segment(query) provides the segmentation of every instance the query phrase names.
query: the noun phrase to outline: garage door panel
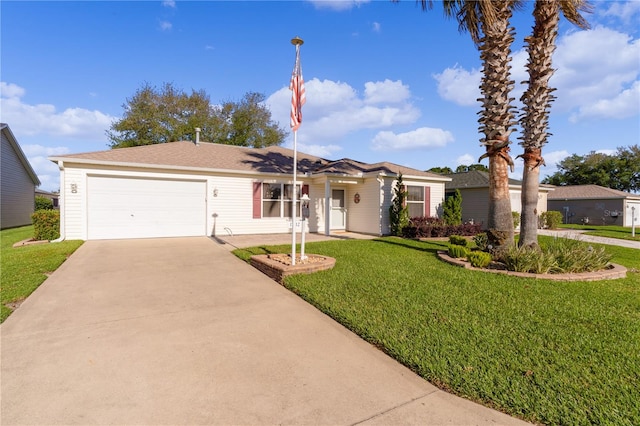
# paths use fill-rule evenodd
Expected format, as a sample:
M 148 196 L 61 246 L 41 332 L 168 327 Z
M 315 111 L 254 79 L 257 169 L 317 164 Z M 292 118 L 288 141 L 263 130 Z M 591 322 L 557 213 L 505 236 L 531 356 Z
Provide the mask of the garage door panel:
M 206 235 L 206 183 L 202 181 L 100 177 L 93 176 L 88 179 L 88 239 L 146 238 L 161 237 L 194 236 Z

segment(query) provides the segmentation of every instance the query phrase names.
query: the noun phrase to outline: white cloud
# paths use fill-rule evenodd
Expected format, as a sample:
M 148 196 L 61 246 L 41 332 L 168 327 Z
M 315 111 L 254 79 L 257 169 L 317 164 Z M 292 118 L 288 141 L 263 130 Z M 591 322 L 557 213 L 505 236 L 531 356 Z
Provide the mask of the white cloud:
M 377 33 L 379 33 L 381 30 L 381 24 L 378 22 L 374 22 L 372 25 L 372 30 Z
M 303 119 L 299 134 L 300 142 L 311 144 L 321 141 L 327 143 L 341 139 L 349 134 L 366 129 L 383 129 L 398 125 L 406 125 L 415 122 L 420 115 L 420 111 L 406 99 L 411 98 L 408 88 L 399 81 L 395 82 L 388 81 L 366 83 L 364 96 L 360 95 L 353 87 L 346 83 L 313 78 L 305 83 L 307 101 L 302 110 Z M 267 98 L 266 103 L 272 113 L 273 119 L 288 127 L 291 97 L 288 87 L 284 87 Z M 375 105 L 370 104 L 375 100 Z
M 174 8 L 176 7 L 176 3 L 175 0 L 164 0 L 162 3 L 163 6 L 165 7 Z
M 640 114 L 640 81 L 634 81 L 632 87 L 620 93 L 612 99 L 601 99 L 592 104 L 580 107 L 577 113 L 571 115 L 570 121 L 575 122 L 587 118 L 602 118 L 621 119 L 634 116 Z
M 27 157 L 48 156 L 62 155 L 70 153 L 69 148 L 60 146 L 58 147 L 49 147 L 38 145 L 27 144 L 27 145 L 22 146 L 23 151 Z
M 387 79 L 382 82 L 369 82 L 365 83 L 365 102 L 369 104 L 378 103 L 398 103 L 407 100 L 410 96 L 409 86 L 402 84 L 402 80 L 394 81 Z
M 633 40 L 631 36 L 605 27 L 598 27 L 592 30 L 575 32 L 560 38 L 553 64 L 557 70 L 549 84 L 558 88 L 556 94 L 558 98 L 555 104 L 559 110 L 570 111 L 575 109 L 590 108 L 602 101 L 624 98 L 623 92 L 632 88 L 640 75 L 638 60 L 640 56 L 640 39 Z M 577 119 L 583 115 L 579 112 L 573 116 Z M 592 113 L 584 117 L 596 117 Z
M 329 159 L 333 158 L 333 154 L 342 150 L 342 147 L 335 145 L 328 145 L 308 144 L 304 144 L 300 143 L 298 148 L 302 152 L 319 157 Z
M 24 96 L 25 90 L 21 87 L 11 83 L 7 84 L 6 82 L 0 82 L 0 98 L 19 98 Z
M 479 87 L 481 80 L 481 72 L 477 69 L 473 69 L 469 71 L 457 65 L 453 67 L 445 69 L 442 73 L 433 75 L 433 77 L 438 83 L 438 94 L 444 99 L 463 106 L 478 106 L 477 100 L 480 96 L 480 91 Z
M 22 146 L 23 151 L 27 157 L 30 164 L 33 168 L 41 182 L 40 188 L 50 191 L 54 191 L 59 189 L 59 170 L 58 166 L 46 158 L 49 156 L 69 154 L 70 150 L 66 147 L 48 147 L 40 145 L 33 145 L 27 144 Z
M 640 2 L 636 1 L 613 2 L 607 3 L 610 6 L 600 13 L 603 16 L 616 18 L 627 24 L 631 22 L 636 15 L 640 14 Z
M 159 26 L 160 24 L 160 29 L 163 31 L 168 31 L 172 29 L 172 23 L 168 21 L 160 21 Z
M 477 163 L 477 160 L 470 154 L 467 153 L 460 156 L 456 159 L 456 166 L 464 165 L 466 166 Z
M 318 9 L 331 9 L 337 11 L 342 11 L 351 9 L 370 2 L 370 0 L 307 0 L 311 3 Z
M 390 131 L 383 131 L 378 133 L 373 139 L 371 145 L 372 149 L 378 151 L 407 150 L 442 147 L 446 145 L 454 140 L 453 136 L 449 131 L 433 128 L 423 127 L 409 132 L 397 134 Z
M 21 98 L 25 93 L 25 89 L 13 84 L 7 84 L 2 82 L 2 96 L 0 100 L 3 121 L 9 123 L 14 133 L 27 136 L 40 135 L 78 139 L 89 141 L 106 141 L 105 132 L 116 118 L 96 110 L 89 110 L 82 108 L 68 108 L 61 112 L 57 111 L 55 106 L 50 104 L 43 104 L 31 105 L 22 102 Z

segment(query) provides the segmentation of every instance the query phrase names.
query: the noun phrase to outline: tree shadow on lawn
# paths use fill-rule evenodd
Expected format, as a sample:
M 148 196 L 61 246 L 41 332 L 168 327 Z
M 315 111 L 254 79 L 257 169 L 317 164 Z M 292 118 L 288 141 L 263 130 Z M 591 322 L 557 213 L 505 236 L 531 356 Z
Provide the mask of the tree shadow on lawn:
M 377 242 L 400 246 L 406 248 L 424 252 L 431 253 L 437 255 L 438 251 L 444 250 L 448 250 L 449 246 L 447 241 L 433 241 L 411 240 L 398 238 L 393 240 L 389 239 L 376 239 L 372 241 Z M 420 244 L 421 246 L 413 245 L 415 244 Z

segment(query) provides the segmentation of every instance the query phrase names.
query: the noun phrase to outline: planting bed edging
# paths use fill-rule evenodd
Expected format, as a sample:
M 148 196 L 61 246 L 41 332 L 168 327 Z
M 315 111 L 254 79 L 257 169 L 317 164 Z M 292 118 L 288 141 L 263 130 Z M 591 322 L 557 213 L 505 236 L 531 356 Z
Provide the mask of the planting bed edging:
M 250 264 L 277 282 L 281 284 L 286 276 L 297 274 L 308 274 L 324 270 L 332 269 L 335 265 L 336 259 L 331 257 L 311 254 L 308 254 L 306 262 L 301 262 L 298 257 L 296 260 L 296 265 L 292 265 L 278 261 L 276 256 L 283 256 L 281 255 L 255 255 L 250 257 Z
M 540 274 L 520 272 L 509 271 L 501 269 L 479 268 L 474 267 L 465 259 L 458 259 L 450 257 L 446 251 L 438 251 L 438 257 L 442 260 L 451 264 L 472 270 L 479 271 L 504 274 L 521 277 L 544 279 L 558 281 L 592 281 L 617 279 L 626 277 L 627 269 L 621 265 L 610 263 L 611 267 L 607 269 L 599 271 L 579 273 L 553 274 Z

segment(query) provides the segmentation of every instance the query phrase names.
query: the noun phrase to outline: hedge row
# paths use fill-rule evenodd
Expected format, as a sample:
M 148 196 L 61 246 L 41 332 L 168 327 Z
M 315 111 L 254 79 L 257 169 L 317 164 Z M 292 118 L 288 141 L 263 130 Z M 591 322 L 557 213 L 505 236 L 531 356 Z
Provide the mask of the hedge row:
M 402 236 L 406 238 L 419 238 L 442 237 L 448 237 L 452 235 L 465 236 L 474 236 L 482 232 L 481 225 L 477 224 L 446 225 L 444 220 L 437 218 L 417 217 L 410 219 L 410 224 L 402 229 Z
M 60 214 L 59 210 L 38 210 L 31 216 L 34 228 L 34 239 L 39 241 L 42 240 L 46 240 L 50 241 L 59 238 L 60 234 L 59 230 L 60 228 Z

